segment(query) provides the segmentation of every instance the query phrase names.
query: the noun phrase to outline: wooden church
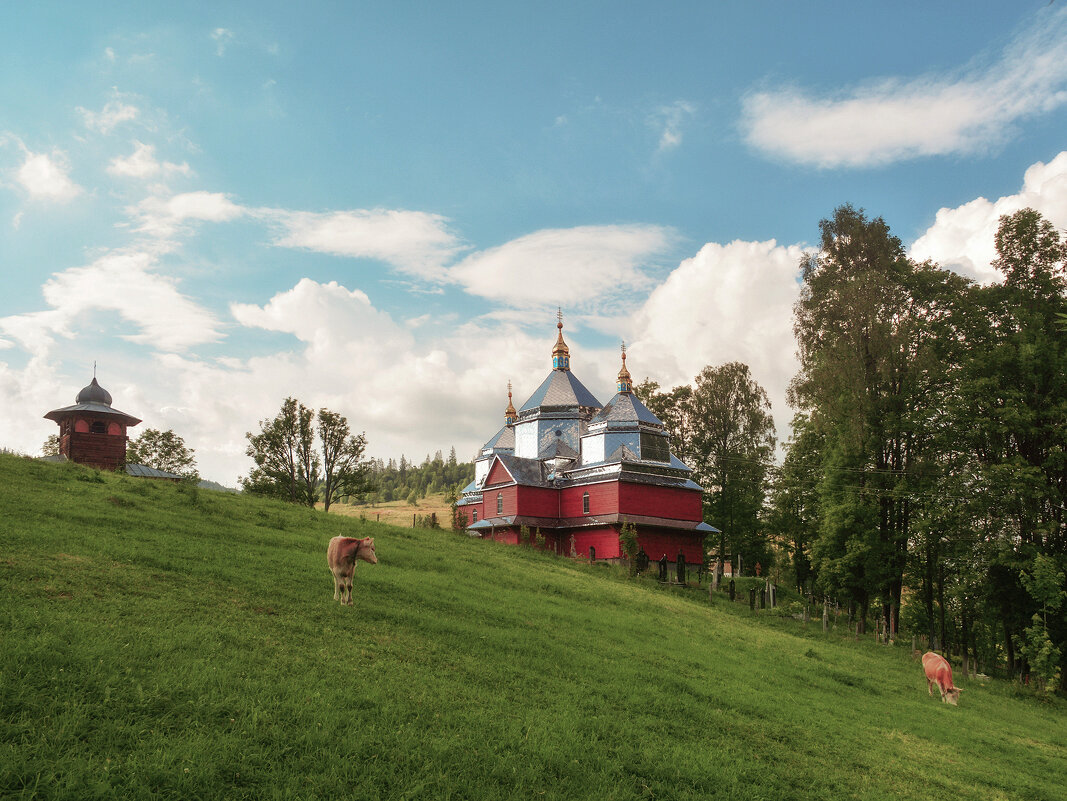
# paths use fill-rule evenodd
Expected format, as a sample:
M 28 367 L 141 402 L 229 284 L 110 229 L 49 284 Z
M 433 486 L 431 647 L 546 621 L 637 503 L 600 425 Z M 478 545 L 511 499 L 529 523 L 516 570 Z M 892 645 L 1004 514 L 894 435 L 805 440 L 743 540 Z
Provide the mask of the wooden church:
M 633 393 L 624 346 L 616 394 L 605 406 L 570 371 L 570 353 L 563 336 L 560 316 L 557 340 L 552 352 L 552 370 L 529 399 L 515 411 L 510 384 L 504 425 L 481 449 L 475 462 L 475 480 L 464 489 L 456 512 L 465 515 L 469 533 L 517 545 L 523 526 L 531 533 L 539 531 L 548 550 L 574 557 L 615 560 L 622 558 L 619 537 L 623 524 L 634 524 L 642 552 L 650 559 L 676 562 L 680 554 L 689 565 L 704 563 L 703 538 L 718 530 L 702 521 L 702 488 L 691 479 L 692 470 L 671 453 L 667 428 Z

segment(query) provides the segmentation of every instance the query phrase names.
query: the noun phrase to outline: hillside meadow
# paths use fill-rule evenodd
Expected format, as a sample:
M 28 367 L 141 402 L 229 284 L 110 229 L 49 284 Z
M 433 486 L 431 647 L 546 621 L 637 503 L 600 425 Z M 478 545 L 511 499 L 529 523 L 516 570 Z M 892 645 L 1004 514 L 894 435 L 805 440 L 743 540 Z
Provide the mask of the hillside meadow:
M 970 681 L 956 709 L 930 697 L 921 670 L 904 650 L 836 636 L 692 590 L 627 579 L 620 571 L 436 531 L 398 528 L 276 503 L 0 455 L 0 796 L 7 798 L 710 799 L 1062 799 L 1067 797 L 1067 720 L 1063 701 L 1043 702 L 1008 683 Z M 376 537 L 379 565 L 358 565 L 353 608 L 334 603 L 325 545 L 336 534 Z

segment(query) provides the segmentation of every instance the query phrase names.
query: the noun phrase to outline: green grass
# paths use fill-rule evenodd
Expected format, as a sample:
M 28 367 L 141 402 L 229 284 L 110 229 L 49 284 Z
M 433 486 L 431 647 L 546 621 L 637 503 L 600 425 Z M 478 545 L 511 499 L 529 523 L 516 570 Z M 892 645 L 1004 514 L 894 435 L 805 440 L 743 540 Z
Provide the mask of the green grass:
M 825 634 L 718 599 L 710 606 L 705 593 L 626 580 L 618 571 L 441 532 L 395 528 L 247 498 L 0 455 L 0 797 L 11 798 L 708 799 L 1062 799 L 1067 796 L 1067 727 L 1064 702 L 1043 703 L 1006 683 L 967 683 L 958 709 L 929 698 L 921 669 L 901 650 Z M 325 545 L 336 534 L 375 535 L 380 564 L 357 567 L 353 608 L 334 603 Z

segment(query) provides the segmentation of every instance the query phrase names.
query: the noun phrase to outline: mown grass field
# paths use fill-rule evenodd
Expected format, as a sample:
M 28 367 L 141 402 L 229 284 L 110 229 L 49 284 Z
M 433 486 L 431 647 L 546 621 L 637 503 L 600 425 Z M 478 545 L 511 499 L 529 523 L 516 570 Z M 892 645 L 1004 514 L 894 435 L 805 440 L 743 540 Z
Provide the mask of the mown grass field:
M 695 592 L 627 580 L 612 570 L 441 532 L 395 528 L 275 503 L 1 456 L 0 481 L 0 796 L 5 798 L 712 799 L 1062 799 L 1067 797 L 1067 719 L 1063 702 L 1042 703 L 1008 684 L 969 682 L 957 709 L 929 697 L 920 669 L 904 651 L 807 630 Z M 335 534 L 375 535 L 380 564 L 358 566 L 354 608 L 335 605 L 324 555 L 328 539 Z

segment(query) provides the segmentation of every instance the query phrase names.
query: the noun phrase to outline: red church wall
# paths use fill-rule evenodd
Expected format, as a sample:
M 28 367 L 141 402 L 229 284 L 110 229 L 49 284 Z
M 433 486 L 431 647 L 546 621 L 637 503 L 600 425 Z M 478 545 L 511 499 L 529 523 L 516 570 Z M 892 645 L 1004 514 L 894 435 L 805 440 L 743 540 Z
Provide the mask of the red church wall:
M 579 558 L 588 558 L 590 545 L 595 548 L 596 559 L 616 559 L 620 557 L 619 537 L 618 530 L 613 527 L 582 529 L 574 532 L 575 550 Z M 566 541 L 567 552 L 569 556 L 569 536 Z
M 513 482 L 514 480 L 504 467 L 502 463 L 496 462 L 490 471 L 483 486 L 488 487 L 494 485 L 505 484 Z
M 699 521 L 703 518 L 701 491 L 636 484 L 622 483 L 619 487 L 619 512 L 626 514 L 641 515 L 683 520 Z
M 613 514 L 619 510 L 618 501 L 619 484 L 616 480 L 596 484 L 592 484 L 566 488 L 560 491 L 560 516 L 565 518 L 586 516 L 583 510 L 583 497 L 585 493 L 589 493 L 589 515 L 604 514 Z
M 521 515 L 525 516 L 557 518 L 559 512 L 560 494 L 558 490 L 534 487 L 517 486 L 517 503 Z
M 703 557 L 700 533 L 691 532 L 670 532 L 669 530 L 639 529 L 638 534 L 639 543 L 651 561 L 658 561 L 665 553 L 669 561 L 674 562 L 679 552 L 683 554 L 688 564 L 697 564 L 703 562 Z
M 485 517 L 511 516 L 517 514 L 517 485 L 507 486 L 483 490 L 483 500 L 482 505 Z M 498 503 L 498 495 L 502 500 L 502 505 Z M 479 519 L 483 519 L 481 511 Z

